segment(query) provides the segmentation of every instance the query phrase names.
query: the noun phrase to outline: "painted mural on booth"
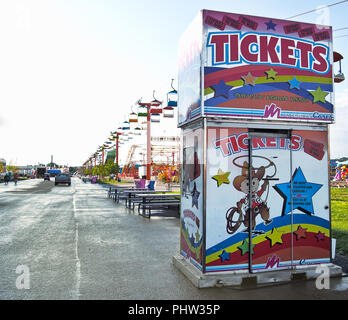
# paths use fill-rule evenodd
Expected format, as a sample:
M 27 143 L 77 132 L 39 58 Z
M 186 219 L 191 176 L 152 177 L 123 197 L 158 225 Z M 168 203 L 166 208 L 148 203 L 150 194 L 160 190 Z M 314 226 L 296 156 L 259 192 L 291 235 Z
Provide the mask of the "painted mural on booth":
M 240 128 L 208 128 L 207 177 L 207 193 L 215 196 L 207 198 L 207 213 L 206 222 L 207 233 L 206 246 L 206 272 L 212 272 L 245 269 L 249 267 L 248 260 L 250 248 L 252 257 L 252 270 L 260 270 L 288 268 L 293 265 L 322 263 L 330 261 L 330 233 L 328 187 L 321 178 L 327 174 L 327 131 L 293 131 L 291 138 L 281 137 L 255 137 L 252 141 L 252 199 L 249 198 L 248 130 Z M 250 200 L 253 211 L 250 224 L 248 211 Z M 249 247 L 249 230 L 252 234 L 252 243 Z M 289 162 L 292 157 L 292 168 Z
M 204 67 L 204 114 L 208 116 L 221 116 L 238 118 L 272 120 L 321 122 L 330 123 L 334 121 L 334 111 L 332 101 L 333 84 L 332 75 L 332 28 L 305 23 L 203 10 L 204 33 L 206 37 Z
M 181 254 L 200 270 L 202 270 L 203 260 L 203 147 L 201 142 L 203 139 L 203 128 L 184 132 L 183 136 L 182 173 L 182 186 L 181 190 L 182 194 L 181 201 L 180 226 L 180 250 Z

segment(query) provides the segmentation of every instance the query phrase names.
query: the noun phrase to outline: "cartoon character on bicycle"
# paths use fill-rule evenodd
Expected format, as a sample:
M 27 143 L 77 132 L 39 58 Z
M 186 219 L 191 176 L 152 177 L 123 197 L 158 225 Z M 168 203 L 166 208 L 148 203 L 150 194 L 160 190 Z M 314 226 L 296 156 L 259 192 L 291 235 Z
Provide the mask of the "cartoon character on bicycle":
M 252 200 L 251 208 L 252 212 L 251 217 L 251 230 L 254 234 L 258 232 L 254 230 L 256 225 L 256 218 L 259 214 L 266 225 L 272 222 L 267 204 L 267 200 L 262 199 L 261 197 L 267 189 L 267 198 L 269 189 L 269 181 L 276 173 L 276 168 L 274 163 L 268 159 L 260 156 L 254 156 L 266 159 L 270 162 L 267 166 L 261 166 L 257 168 L 251 167 L 252 172 L 251 177 L 251 186 L 249 191 L 249 164 L 245 160 L 242 166 L 237 164 L 234 159 L 233 163 L 237 166 L 242 168 L 241 175 L 235 177 L 233 181 L 233 185 L 235 189 L 244 193 L 245 195 L 241 200 L 237 202 L 235 207 L 229 208 L 226 213 L 227 225 L 226 229 L 229 234 L 235 233 L 242 223 L 247 229 L 242 232 L 249 232 L 249 224 L 250 208 L 249 204 L 250 192 L 252 196 L 251 202 Z M 264 177 L 266 170 L 269 166 L 274 166 L 275 172 L 272 176 L 268 176 Z M 261 186 L 262 179 L 264 181 Z

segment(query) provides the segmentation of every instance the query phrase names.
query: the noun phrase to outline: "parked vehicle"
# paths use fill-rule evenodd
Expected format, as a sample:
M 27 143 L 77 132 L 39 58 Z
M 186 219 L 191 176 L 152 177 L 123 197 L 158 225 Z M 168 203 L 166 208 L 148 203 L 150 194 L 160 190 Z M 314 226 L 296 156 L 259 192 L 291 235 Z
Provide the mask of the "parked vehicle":
M 46 168 L 44 167 L 40 167 L 36 169 L 36 177 L 39 178 L 44 178 L 44 174 L 46 173 Z
M 62 174 L 57 174 L 55 177 L 55 185 L 62 184 L 68 184 L 70 187 L 71 183 L 71 178 L 69 174 L 61 173 Z

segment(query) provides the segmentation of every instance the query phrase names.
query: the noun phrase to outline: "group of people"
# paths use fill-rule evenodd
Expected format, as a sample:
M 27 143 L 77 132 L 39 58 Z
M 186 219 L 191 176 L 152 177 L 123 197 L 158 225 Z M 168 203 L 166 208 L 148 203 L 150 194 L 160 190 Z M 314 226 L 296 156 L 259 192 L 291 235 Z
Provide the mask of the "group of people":
M 6 186 L 10 180 L 10 176 L 9 173 L 6 173 L 4 177 L 4 182 Z M 16 185 L 17 185 L 19 175 L 17 174 L 19 173 L 14 173 L 13 178 L 15 186 Z

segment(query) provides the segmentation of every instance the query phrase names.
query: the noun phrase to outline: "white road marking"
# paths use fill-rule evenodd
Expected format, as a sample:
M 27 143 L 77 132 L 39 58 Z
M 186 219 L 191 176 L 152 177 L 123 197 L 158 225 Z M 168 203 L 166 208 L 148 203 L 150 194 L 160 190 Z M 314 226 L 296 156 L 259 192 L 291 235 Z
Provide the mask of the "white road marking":
M 75 196 L 75 192 L 73 195 L 73 208 L 74 212 L 75 228 L 75 250 L 76 270 L 76 281 L 75 288 L 74 299 L 76 299 L 78 300 L 80 296 L 80 290 L 81 270 L 81 265 L 80 260 L 78 254 L 78 225 L 76 213 L 77 213 Z

